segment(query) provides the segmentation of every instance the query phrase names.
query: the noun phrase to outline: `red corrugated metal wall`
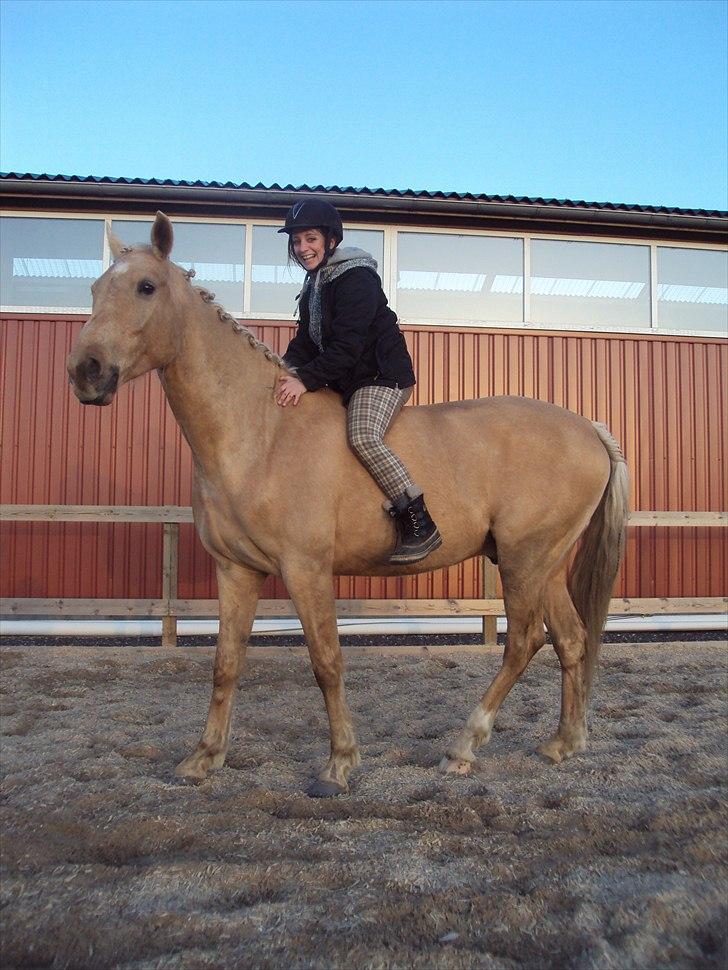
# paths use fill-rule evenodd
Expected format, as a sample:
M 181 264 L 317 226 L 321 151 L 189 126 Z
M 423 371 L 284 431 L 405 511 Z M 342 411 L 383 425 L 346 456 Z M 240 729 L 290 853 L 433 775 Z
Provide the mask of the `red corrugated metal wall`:
M 404 328 L 419 379 L 415 403 L 518 393 L 554 402 L 606 423 L 621 443 L 632 471 L 633 508 L 649 510 L 723 510 L 728 504 L 725 465 L 728 343 L 719 340 L 667 337 Z M 191 459 L 153 374 L 124 387 L 110 409 L 83 408 L 66 385 L 65 360 L 82 320 L 76 317 L 4 316 L 0 328 L 2 458 L 0 468 L 0 497 L 4 504 L 190 505 Z M 158 597 L 161 592 L 161 527 L 148 525 L 3 524 L 0 529 L 2 571 L 0 593 L 8 597 Z M 718 529 L 633 529 L 616 596 L 723 596 L 728 572 L 725 538 Z M 480 564 L 472 560 L 451 569 L 399 580 L 341 578 L 338 582 L 338 597 L 467 598 L 480 596 Z M 181 527 L 179 591 L 183 598 L 216 596 L 213 570 L 190 525 Z M 269 323 L 252 327 L 267 344 L 282 353 L 294 329 L 288 324 Z M 286 596 L 281 582 L 269 580 L 264 597 Z

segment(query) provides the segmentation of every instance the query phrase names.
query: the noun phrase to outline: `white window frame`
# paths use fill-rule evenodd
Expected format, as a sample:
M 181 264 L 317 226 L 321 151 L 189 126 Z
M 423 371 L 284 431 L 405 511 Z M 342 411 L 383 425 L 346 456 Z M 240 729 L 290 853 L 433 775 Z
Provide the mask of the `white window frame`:
M 6 210 L 0 209 L 0 217 L 22 218 L 65 219 L 79 221 L 106 222 L 110 221 L 101 213 L 57 213 L 46 210 L 31 210 L 20 213 L 14 210 Z M 79 315 L 89 313 L 91 309 L 91 302 L 83 307 L 11 306 L 0 305 L 0 312 L 11 314 Z M 106 259 L 108 247 L 105 224 L 103 237 L 102 272 L 106 270 L 109 264 Z
M 426 233 L 438 235 L 469 235 L 523 240 L 523 305 L 524 322 L 501 321 L 493 319 L 473 320 L 447 319 L 429 320 L 416 318 L 400 317 L 400 324 L 424 327 L 428 329 L 506 330 L 546 332 L 596 333 L 611 336 L 632 336 L 649 335 L 691 337 L 723 340 L 728 338 L 728 332 L 660 328 L 657 292 L 657 248 L 662 247 L 723 252 L 728 255 L 728 246 L 666 239 L 649 240 L 619 236 L 582 236 L 566 233 L 523 232 L 423 225 L 412 226 L 384 225 L 369 221 L 355 224 L 345 224 L 344 228 L 383 232 L 384 258 L 380 273 L 390 306 L 397 312 L 397 240 L 400 233 Z M 651 326 L 642 328 L 622 328 L 570 323 L 546 324 L 530 322 L 530 273 L 532 240 L 546 240 L 576 242 L 592 242 L 649 247 Z M 276 313 L 251 312 L 252 243 L 254 226 L 280 226 L 280 221 L 264 218 L 239 219 L 231 217 L 210 218 L 201 216 L 187 215 L 174 221 L 215 225 L 233 225 L 245 227 L 243 310 L 241 319 L 292 323 L 294 306 L 289 317 Z M 98 212 L 58 212 L 41 209 L 23 210 L 0 209 L 0 216 L 14 218 L 41 218 L 103 221 L 109 230 L 114 220 L 149 222 L 151 215 Z M 0 306 L 0 311 L 7 314 L 26 314 L 51 316 L 88 314 L 92 308 L 90 303 L 85 307 Z M 104 231 L 102 265 L 104 272 L 112 262 L 107 239 Z
M 524 321 L 526 321 L 526 293 L 528 288 L 525 273 L 527 254 L 530 268 L 530 252 L 526 234 L 503 231 L 484 231 L 467 229 L 432 227 L 428 228 L 419 226 L 407 227 L 392 227 L 394 238 L 392 244 L 393 253 L 390 288 L 385 290 L 388 296 L 390 306 L 398 313 L 398 293 L 396 283 L 398 276 L 397 251 L 397 235 L 402 234 L 421 234 L 467 236 L 523 240 L 523 255 L 522 272 L 524 272 L 524 286 L 521 304 Z M 493 328 L 523 328 L 526 322 L 499 321 L 495 319 L 473 320 L 459 320 L 455 318 L 440 318 L 436 321 L 399 316 L 399 320 L 401 324 L 442 328 L 474 327 L 478 329 Z
M 728 255 L 728 247 L 719 244 L 689 243 L 666 240 L 625 239 L 621 236 L 579 236 L 574 234 L 533 232 L 516 233 L 509 231 L 429 227 L 389 227 L 396 233 L 421 233 L 488 236 L 492 237 L 521 238 L 524 242 L 524 277 L 523 300 L 524 322 L 516 323 L 487 319 L 474 321 L 453 319 L 434 322 L 415 318 L 400 317 L 400 323 L 407 325 L 426 326 L 430 328 L 467 329 L 514 329 L 520 331 L 581 332 L 625 336 L 656 335 L 728 339 L 728 332 L 724 335 L 717 331 L 659 328 L 657 286 L 657 248 L 661 247 L 724 252 Z M 649 247 L 649 277 L 651 322 L 649 327 L 607 327 L 587 324 L 530 322 L 530 289 L 531 246 L 532 240 L 603 243 Z M 395 287 L 386 292 L 391 293 L 390 304 L 397 311 Z M 396 241 L 394 242 L 395 255 L 392 261 L 392 280 L 396 280 Z
M 657 288 L 654 270 L 656 263 L 656 248 L 649 240 L 626 240 L 622 237 L 577 237 L 566 234 L 529 233 L 524 236 L 528 257 L 529 275 L 524 280 L 524 293 L 527 289 L 529 296 L 529 315 L 530 313 L 530 288 L 531 242 L 537 240 L 597 243 L 603 243 L 613 245 L 649 247 L 648 262 L 648 285 L 650 293 L 650 327 L 630 327 L 616 328 L 594 325 L 566 323 L 553 324 L 533 323 L 528 325 L 533 328 L 556 330 L 582 331 L 604 333 L 637 334 L 654 334 L 657 330 L 657 316 L 654 301 Z

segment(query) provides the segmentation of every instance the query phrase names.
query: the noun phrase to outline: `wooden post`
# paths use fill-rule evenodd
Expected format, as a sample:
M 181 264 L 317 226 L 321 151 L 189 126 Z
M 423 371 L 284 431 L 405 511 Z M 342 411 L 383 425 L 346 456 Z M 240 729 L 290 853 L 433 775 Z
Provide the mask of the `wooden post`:
M 482 595 L 484 599 L 493 599 L 496 597 L 497 583 L 497 569 L 487 557 L 482 556 L 483 584 L 483 590 Z M 493 646 L 497 645 L 497 617 L 493 615 L 484 615 L 482 619 L 482 641 L 484 646 Z
M 173 601 L 177 599 L 178 587 L 178 562 L 179 524 L 175 522 L 165 522 L 163 526 L 163 560 L 162 597 L 165 608 L 165 612 L 162 618 L 162 647 L 177 647 L 177 619 L 173 612 Z

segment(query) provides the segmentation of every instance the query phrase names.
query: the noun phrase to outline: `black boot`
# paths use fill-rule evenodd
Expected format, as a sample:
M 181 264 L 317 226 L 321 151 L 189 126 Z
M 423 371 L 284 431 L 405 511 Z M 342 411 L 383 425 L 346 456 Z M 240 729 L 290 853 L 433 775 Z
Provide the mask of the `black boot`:
M 392 564 L 402 565 L 415 563 L 425 558 L 442 544 L 442 538 L 426 507 L 422 493 L 419 489 L 411 487 L 388 507 L 387 511 L 395 521 L 397 536 L 395 548 L 388 561 Z

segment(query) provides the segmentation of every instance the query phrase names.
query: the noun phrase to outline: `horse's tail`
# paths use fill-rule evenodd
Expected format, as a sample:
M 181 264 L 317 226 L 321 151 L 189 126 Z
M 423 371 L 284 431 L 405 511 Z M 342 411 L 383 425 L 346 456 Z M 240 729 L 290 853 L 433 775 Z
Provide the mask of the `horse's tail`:
M 598 662 L 602 631 L 606 620 L 615 577 L 621 560 L 628 513 L 629 475 L 625 459 L 617 442 L 604 425 L 593 422 L 594 428 L 609 455 L 611 466 L 610 476 L 602 498 L 581 538 L 579 547 L 570 570 L 568 584 L 571 597 L 586 629 L 586 665 L 585 670 L 587 698 L 590 692 L 594 673 Z

